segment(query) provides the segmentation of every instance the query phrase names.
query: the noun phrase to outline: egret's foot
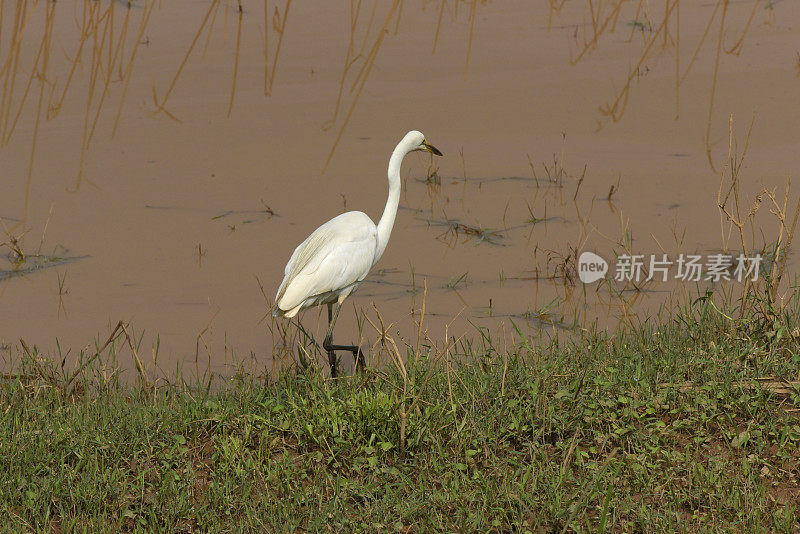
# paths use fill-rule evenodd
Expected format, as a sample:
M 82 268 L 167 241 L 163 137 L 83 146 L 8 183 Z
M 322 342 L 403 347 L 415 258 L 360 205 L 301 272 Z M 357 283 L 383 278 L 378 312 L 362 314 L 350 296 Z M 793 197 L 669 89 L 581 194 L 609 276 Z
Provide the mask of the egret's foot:
M 335 346 L 332 345 L 330 336 L 327 336 L 323 343 L 323 349 L 327 352 L 331 371 L 331 377 L 334 378 L 338 377 L 338 369 L 337 360 L 335 352 Z
M 356 369 L 363 371 L 365 366 L 364 355 L 359 346 L 351 345 L 334 345 L 329 337 L 326 337 L 323 343 L 323 348 L 328 352 L 329 362 L 331 369 L 331 375 L 334 379 L 338 376 L 337 361 L 335 351 L 340 350 L 348 351 L 352 353 L 355 361 Z
M 337 347 L 331 343 L 331 337 L 327 336 L 323 343 L 323 347 L 325 351 L 327 351 L 331 373 L 331 378 L 337 378 L 339 374 L 338 371 L 338 362 L 337 357 L 335 351 Z

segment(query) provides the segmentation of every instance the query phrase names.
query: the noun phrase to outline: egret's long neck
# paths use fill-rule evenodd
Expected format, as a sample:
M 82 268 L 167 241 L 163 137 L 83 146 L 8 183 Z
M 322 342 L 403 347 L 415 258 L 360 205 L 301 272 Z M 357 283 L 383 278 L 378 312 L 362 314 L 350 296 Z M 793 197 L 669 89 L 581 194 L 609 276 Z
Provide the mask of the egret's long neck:
M 389 193 L 385 208 L 382 216 L 377 226 L 377 243 L 376 252 L 373 265 L 379 260 L 386 248 L 394 223 L 397 211 L 401 189 L 400 170 L 402 161 L 406 154 L 408 149 L 400 144 L 395 149 L 390 159 L 388 169 Z

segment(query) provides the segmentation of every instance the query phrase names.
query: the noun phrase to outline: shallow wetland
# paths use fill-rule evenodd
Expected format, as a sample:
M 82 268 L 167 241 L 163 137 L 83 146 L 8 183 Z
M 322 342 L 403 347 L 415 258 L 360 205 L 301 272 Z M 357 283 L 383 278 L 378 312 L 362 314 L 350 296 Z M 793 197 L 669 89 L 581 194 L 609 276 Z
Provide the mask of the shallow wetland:
M 0 45 L 1 217 L 8 261 L 0 266 L 0 343 L 9 362 L 20 337 L 48 354 L 71 349 L 70 357 L 104 339 L 120 319 L 129 325 L 145 354 L 159 346 L 158 363 L 165 370 L 202 361 L 218 372 L 235 358 L 268 367 L 275 340 L 264 317 L 292 249 L 317 225 L 346 209 L 359 209 L 378 219 L 385 199 L 387 158 L 395 142 L 410 128 L 421 129 L 445 154 L 445 158 L 410 157 L 403 166 L 404 188 L 398 219 L 386 255 L 344 311 L 336 332 L 358 337 L 355 312 L 373 314 L 373 306 L 407 338 L 416 332 L 423 286 L 427 285 L 426 324 L 432 338 L 475 333 L 478 325 L 497 331 L 513 321 L 535 332 L 598 325 L 603 328 L 655 316 L 674 300 L 702 293 L 706 286 L 674 283 L 581 285 L 575 274 L 575 254 L 589 249 L 610 260 L 618 253 L 708 253 L 741 248 L 716 203 L 732 157 L 747 155 L 737 177 L 747 204 L 765 187 L 782 197 L 785 178 L 800 166 L 796 96 L 799 82 L 796 31 L 800 9 L 794 2 L 564 2 L 408 1 L 329 4 L 302 2 L 143 2 L 2 2 Z M 753 250 L 775 242 L 779 226 L 765 206 L 750 223 Z M 324 318 L 311 310 L 302 320 L 311 333 L 322 333 Z M 364 327 L 365 344 L 375 340 L 375 331 Z

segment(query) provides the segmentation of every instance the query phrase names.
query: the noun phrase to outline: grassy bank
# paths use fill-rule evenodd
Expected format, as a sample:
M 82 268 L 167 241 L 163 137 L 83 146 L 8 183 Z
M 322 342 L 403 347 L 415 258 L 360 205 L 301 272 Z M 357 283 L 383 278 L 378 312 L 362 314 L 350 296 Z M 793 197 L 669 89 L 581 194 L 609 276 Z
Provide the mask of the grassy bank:
M 538 345 L 520 336 L 503 350 L 487 334 L 449 348 L 411 347 L 407 368 L 388 366 L 332 382 L 315 370 L 288 372 L 261 382 L 237 378 L 221 388 L 164 387 L 156 389 L 110 381 L 101 386 L 74 381 L 68 390 L 34 379 L 6 378 L 0 398 L 0 512 L 5 530 L 196 530 L 517 531 L 646 531 L 687 530 L 790 531 L 798 529 L 800 490 L 800 334 L 796 311 L 765 320 L 727 318 L 708 300 L 700 300 L 667 324 L 630 326 L 614 334 L 587 333 Z

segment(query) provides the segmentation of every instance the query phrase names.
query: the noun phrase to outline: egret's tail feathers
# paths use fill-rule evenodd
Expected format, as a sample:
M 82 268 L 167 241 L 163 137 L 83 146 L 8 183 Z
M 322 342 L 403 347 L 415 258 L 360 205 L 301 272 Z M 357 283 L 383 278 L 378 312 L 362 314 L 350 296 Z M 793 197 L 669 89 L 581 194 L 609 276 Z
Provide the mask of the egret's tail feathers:
M 277 306 L 277 304 L 275 308 L 272 313 L 272 317 L 279 317 L 292 318 L 300 311 L 302 304 L 288 310 L 284 310 Z
M 294 317 L 300 310 L 303 304 L 299 304 L 301 305 L 298 305 L 294 308 L 285 312 L 284 315 L 285 317 L 290 318 Z

